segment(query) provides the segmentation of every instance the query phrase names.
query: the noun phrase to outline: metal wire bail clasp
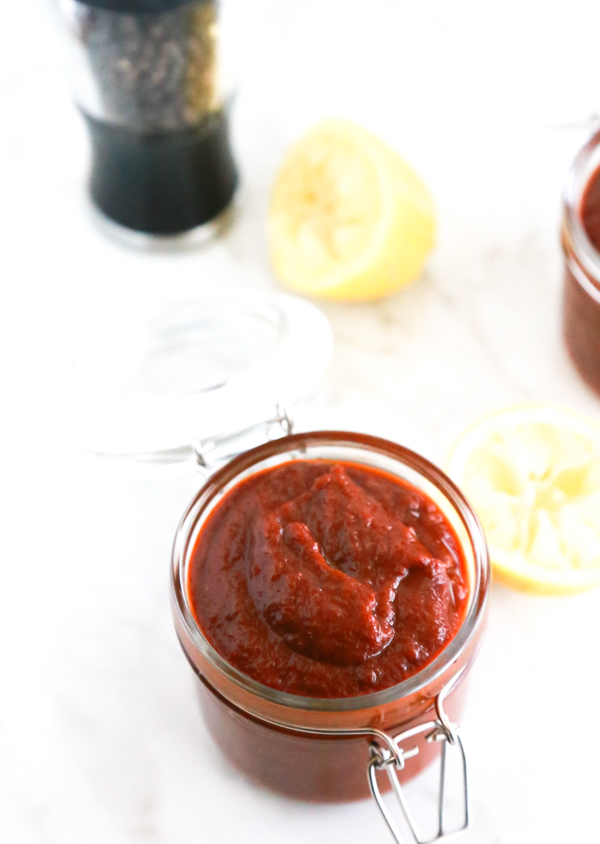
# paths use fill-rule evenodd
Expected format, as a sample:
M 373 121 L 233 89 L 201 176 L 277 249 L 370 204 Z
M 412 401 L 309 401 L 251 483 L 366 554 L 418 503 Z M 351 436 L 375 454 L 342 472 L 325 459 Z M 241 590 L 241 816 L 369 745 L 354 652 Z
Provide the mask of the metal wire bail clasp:
M 293 430 L 293 423 L 284 406 L 277 404 L 274 417 L 232 434 L 214 437 L 202 440 L 195 438 L 192 443 L 197 466 L 200 471 L 209 474 L 221 465 L 234 458 L 242 452 L 269 441 L 275 440 L 290 435 Z
M 398 800 L 408 829 L 415 844 L 431 844 L 445 840 L 467 830 L 469 821 L 466 755 L 456 725 L 451 724 L 443 708 L 444 691 L 435 700 L 436 719 L 420 724 L 393 737 L 387 737 L 386 748 L 376 741 L 371 742 L 371 756 L 368 767 L 368 775 L 370 790 L 395 841 L 402 844 L 402 839 L 389 809 L 384 801 L 377 782 L 377 771 L 385 770 Z M 438 832 L 433 838 L 425 839 L 419 833 L 413 817 L 408 807 L 397 773 L 403 769 L 406 760 L 418 754 L 419 748 L 415 745 L 407 749 L 401 748 L 402 743 L 425 732 L 427 742 L 441 742 L 440 775 L 438 803 Z M 455 749 L 459 756 L 462 781 L 463 804 L 461 814 L 462 820 L 456 828 L 446 831 L 445 826 L 445 792 L 447 768 L 447 754 L 449 746 Z

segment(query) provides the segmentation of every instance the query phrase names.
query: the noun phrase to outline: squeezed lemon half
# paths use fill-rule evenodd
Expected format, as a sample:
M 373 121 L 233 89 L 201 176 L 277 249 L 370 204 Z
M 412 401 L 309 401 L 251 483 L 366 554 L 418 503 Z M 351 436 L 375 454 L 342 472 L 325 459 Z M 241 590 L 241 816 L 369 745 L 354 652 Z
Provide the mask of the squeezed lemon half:
M 434 206 L 427 188 L 406 162 L 386 144 L 364 128 L 345 120 L 329 119 L 318 124 L 290 148 L 275 181 L 268 215 L 267 228 L 271 260 L 275 273 L 284 284 L 300 293 L 338 300 L 365 300 L 379 298 L 409 283 L 418 276 L 434 244 L 436 227 Z
M 488 540 L 494 575 L 497 580 L 517 589 L 546 594 L 562 594 L 583 591 L 600 585 L 600 423 L 563 408 L 542 404 L 514 406 L 486 416 L 465 430 L 452 448 L 448 462 L 448 472 L 467 495 L 481 519 Z

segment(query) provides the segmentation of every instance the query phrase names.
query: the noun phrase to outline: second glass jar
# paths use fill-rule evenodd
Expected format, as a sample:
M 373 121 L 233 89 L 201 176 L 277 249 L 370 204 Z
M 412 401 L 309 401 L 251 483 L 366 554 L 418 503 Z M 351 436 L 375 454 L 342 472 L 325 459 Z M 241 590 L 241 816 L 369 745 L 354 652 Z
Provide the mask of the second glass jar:
M 565 260 L 563 302 L 563 332 L 568 352 L 581 377 L 596 394 L 600 397 L 600 251 L 592 239 L 594 232 L 600 239 L 600 223 L 597 194 L 600 181 L 600 132 L 597 132 L 582 148 L 574 161 L 565 190 L 563 202 L 562 245 Z

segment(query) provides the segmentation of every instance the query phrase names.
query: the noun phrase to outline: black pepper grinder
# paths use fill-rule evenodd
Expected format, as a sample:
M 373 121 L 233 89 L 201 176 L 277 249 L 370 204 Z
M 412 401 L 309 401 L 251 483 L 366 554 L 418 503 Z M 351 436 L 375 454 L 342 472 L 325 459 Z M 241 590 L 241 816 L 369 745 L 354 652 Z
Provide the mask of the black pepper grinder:
M 91 195 L 96 207 L 123 232 L 133 232 L 162 237 L 206 230 L 222 218 L 232 199 L 238 181 L 229 141 L 227 100 L 222 93 L 219 72 L 218 2 L 211 0 L 58 0 L 62 19 L 66 22 L 74 73 L 75 97 L 89 128 L 92 146 Z

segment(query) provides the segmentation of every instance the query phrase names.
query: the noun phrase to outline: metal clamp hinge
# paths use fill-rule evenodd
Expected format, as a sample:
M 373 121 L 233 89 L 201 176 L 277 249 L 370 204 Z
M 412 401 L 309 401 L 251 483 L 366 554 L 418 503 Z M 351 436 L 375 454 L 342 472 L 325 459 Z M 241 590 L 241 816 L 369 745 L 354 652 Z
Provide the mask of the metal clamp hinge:
M 377 771 L 386 771 L 399 803 L 408 829 L 415 844 L 429 844 L 444 841 L 466 830 L 469 822 L 466 755 L 456 725 L 451 724 L 443 708 L 442 702 L 439 697 L 436 702 L 436 719 L 416 726 L 392 738 L 387 736 L 386 746 L 382 746 L 378 741 L 371 742 L 371 756 L 368 767 L 369 788 L 395 841 L 402 844 L 402 840 L 390 810 L 384 801 L 377 780 Z M 422 733 L 426 733 L 425 738 L 427 742 L 441 742 L 440 774 L 438 804 L 438 832 L 433 838 L 425 839 L 419 834 L 415 821 L 406 801 L 397 773 L 404 768 L 406 760 L 418 754 L 419 750 L 418 745 L 405 750 L 400 744 Z M 447 754 L 450 747 L 455 748 L 459 756 L 462 782 L 462 801 L 461 820 L 457 827 L 447 832 L 445 826 L 445 808 L 447 761 Z
M 276 440 L 291 434 L 293 430 L 293 423 L 285 408 L 277 404 L 275 416 L 271 418 L 232 434 L 200 440 L 195 438 L 192 443 L 197 466 L 202 471 L 208 473 L 247 450 L 270 441 Z

